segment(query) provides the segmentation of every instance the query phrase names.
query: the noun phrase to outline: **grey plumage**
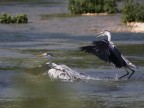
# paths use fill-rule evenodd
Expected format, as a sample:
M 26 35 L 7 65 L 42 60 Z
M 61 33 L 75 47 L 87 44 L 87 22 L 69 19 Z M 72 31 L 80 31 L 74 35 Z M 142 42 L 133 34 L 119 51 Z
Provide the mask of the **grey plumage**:
M 107 35 L 107 34 L 109 35 L 108 40 L 105 39 L 97 41 L 93 41 L 91 44 L 91 45 L 81 47 L 80 50 L 85 52 L 93 54 L 100 58 L 102 60 L 106 62 L 114 64 L 116 68 L 120 68 L 125 67 L 125 68 L 127 72 L 127 73 L 119 78 L 120 79 L 128 75 L 130 76 L 128 78 L 128 79 L 133 75 L 135 71 L 131 68 L 136 68 L 136 66 L 129 61 L 121 54 L 119 50 L 113 43 L 113 42 L 110 41 L 111 37 L 110 32 L 106 31 L 102 33 L 104 34 L 102 35 Z M 129 73 L 127 69 L 131 70 L 133 72 L 129 75 L 130 74 Z

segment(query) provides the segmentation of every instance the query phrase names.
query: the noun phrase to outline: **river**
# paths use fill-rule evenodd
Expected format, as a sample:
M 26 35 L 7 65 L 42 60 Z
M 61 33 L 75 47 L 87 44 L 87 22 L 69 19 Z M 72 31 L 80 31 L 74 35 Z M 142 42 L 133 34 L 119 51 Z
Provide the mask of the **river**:
M 6 11 L 12 14 L 22 12 L 28 13 L 30 16 L 30 23 L 26 24 L 20 24 L 0 25 L 0 108 L 69 108 L 136 108 L 144 108 L 144 75 L 143 71 L 144 67 L 144 33 L 117 32 L 117 33 L 112 32 L 112 40 L 117 47 L 119 48 L 123 55 L 133 63 L 138 66 L 138 69 L 135 69 L 135 74 L 129 80 L 125 79 L 118 80 L 117 78 L 125 73 L 125 68 L 117 69 L 113 66 L 102 61 L 93 55 L 78 51 L 80 46 L 89 45 L 91 41 L 96 40 L 94 33 L 89 32 L 85 33 L 86 31 L 81 28 L 75 32 L 75 29 L 68 22 L 72 23 L 71 21 L 76 23 L 81 21 L 86 16 L 67 17 L 61 18 L 55 14 L 62 14 L 67 12 L 64 6 L 66 6 L 66 1 L 57 2 L 57 0 L 53 2 L 49 2 L 48 0 L 43 0 L 39 6 L 37 2 L 23 2 L 25 3 L 18 2 L 14 3 L 8 2 L 3 2 L 0 11 Z M 47 59 L 43 57 L 39 57 L 38 55 L 47 52 L 51 52 L 54 56 L 55 54 L 54 63 L 67 65 L 78 72 L 82 73 L 95 79 L 73 82 L 69 82 L 51 81 L 47 75 L 43 75 L 48 71 L 49 67 L 46 65 Z M 49 14 L 54 16 L 47 19 L 41 20 L 41 13 Z M 64 26 L 69 31 L 66 31 L 57 26 L 60 22 L 63 26 L 64 21 Z M 46 21 L 48 25 L 42 26 Z M 41 21 L 36 23 L 40 17 Z M 87 21 L 90 17 L 86 17 Z M 47 29 L 44 27 L 50 27 Z M 36 17 L 34 21 L 34 17 Z

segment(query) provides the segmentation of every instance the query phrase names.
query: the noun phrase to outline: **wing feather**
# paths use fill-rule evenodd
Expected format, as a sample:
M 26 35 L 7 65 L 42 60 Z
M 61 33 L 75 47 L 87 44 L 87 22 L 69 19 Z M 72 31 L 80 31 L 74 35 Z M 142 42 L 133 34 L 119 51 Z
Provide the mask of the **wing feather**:
M 111 62 L 111 60 L 109 58 L 109 42 L 105 40 L 101 40 L 103 41 L 93 41 L 91 45 L 82 47 L 79 49 L 82 51 L 93 54 L 97 56 L 101 59 L 105 61 L 106 62 Z

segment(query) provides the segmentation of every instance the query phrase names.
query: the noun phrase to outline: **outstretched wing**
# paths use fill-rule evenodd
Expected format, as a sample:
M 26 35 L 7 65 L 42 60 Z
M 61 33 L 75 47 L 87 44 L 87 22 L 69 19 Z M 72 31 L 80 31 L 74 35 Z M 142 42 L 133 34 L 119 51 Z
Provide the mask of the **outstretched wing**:
M 109 50 L 109 42 L 106 40 L 103 40 L 99 41 L 93 41 L 93 43 L 91 45 L 82 47 L 81 46 L 80 50 L 83 51 L 93 54 L 97 56 L 101 59 L 107 62 L 111 62 L 111 60 L 109 58 L 109 53 L 110 55 Z

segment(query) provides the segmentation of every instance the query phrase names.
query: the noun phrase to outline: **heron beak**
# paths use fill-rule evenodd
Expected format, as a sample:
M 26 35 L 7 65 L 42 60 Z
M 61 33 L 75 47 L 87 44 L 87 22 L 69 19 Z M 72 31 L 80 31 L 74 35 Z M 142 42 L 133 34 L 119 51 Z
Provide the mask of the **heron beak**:
M 43 54 L 39 54 L 41 55 L 36 55 L 39 57 L 43 57 Z
M 101 32 L 94 35 L 96 35 L 96 39 L 97 38 L 104 35 L 104 32 Z
M 46 55 L 46 53 L 42 54 L 39 54 L 36 56 L 41 57 L 47 56 Z
M 98 36 L 102 34 L 104 32 L 100 32 L 100 33 L 93 34 L 97 36 Z

